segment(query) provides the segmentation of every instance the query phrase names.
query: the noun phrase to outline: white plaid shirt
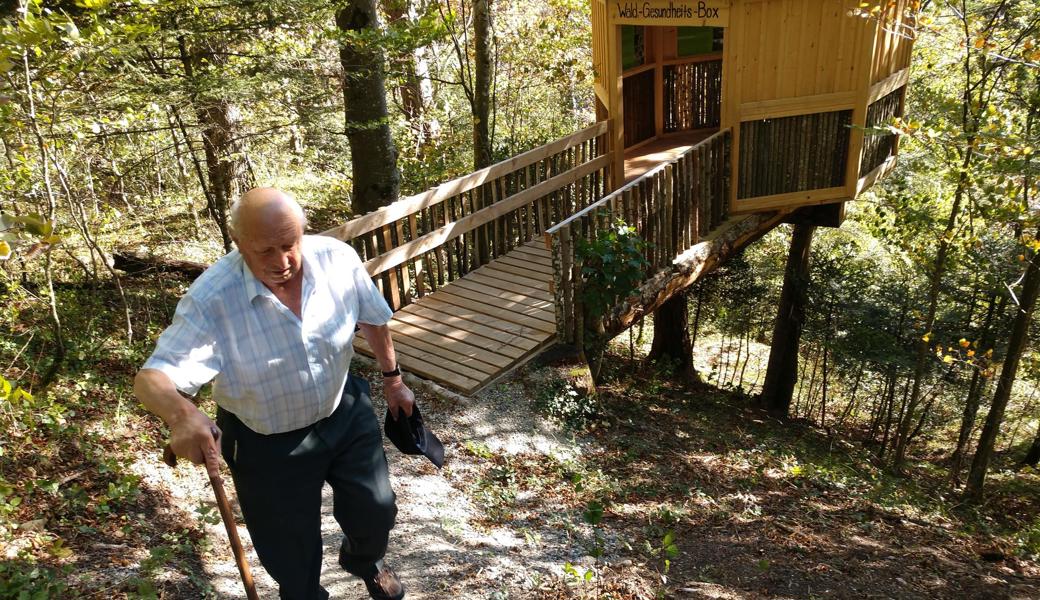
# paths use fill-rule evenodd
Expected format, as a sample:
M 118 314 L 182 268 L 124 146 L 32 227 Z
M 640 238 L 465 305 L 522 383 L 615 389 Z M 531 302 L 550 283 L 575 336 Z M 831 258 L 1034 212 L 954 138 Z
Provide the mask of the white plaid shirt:
M 338 405 L 353 354 L 352 340 L 357 322 L 379 325 L 387 323 L 393 313 L 371 280 L 353 248 L 331 237 L 304 236 L 302 242 L 303 269 L 302 320 L 297 318 L 250 272 L 238 250 L 227 254 L 205 271 L 191 286 L 177 306 L 172 323 L 159 338 L 155 351 L 142 367 L 160 370 L 183 392 L 193 395 L 207 382 L 214 379 L 213 396 L 218 405 L 235 414 L 246 425 L 260 434 L 280 433 L 304 427 L 330 415 Z

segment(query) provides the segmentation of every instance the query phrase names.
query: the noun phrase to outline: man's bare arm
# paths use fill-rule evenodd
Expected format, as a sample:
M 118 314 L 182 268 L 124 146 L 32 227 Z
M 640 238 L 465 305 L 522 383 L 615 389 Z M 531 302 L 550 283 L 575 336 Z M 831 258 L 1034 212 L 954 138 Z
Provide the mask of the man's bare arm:
M 359 323 L 359 327 L 374 354 L 382 371 L 392 371 L 398 366 L 389 327 L 385 325 L 374 325 Z M 401 375 L 383 378 L 384 393 L 392 415 L 396 417 L 400 415 L 402 410 L 405 416 L 411 416 L 415 401 L 413 392 L 404 384 Z
M 135 378 L 134 391 L 137 398 L 148 410 L 163 419 L 170 429 L 170 445 L 176 455 L 188 459 L 197 464 L 205 463 L 205 452 L 217 457 L 219 449 L 211 431 L 217 430 L 219 440 L 219 430 L 210 418 L 200 411 L 196 405 L 180 394 L 173 382 L 165 373 L 156 369 L 141 369 Z

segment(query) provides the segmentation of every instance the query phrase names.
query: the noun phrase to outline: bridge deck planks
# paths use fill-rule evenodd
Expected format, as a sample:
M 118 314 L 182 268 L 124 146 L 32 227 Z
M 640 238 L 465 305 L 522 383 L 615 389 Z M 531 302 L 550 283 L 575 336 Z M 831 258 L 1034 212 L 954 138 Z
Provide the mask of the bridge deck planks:
M 542 348 L 547 346 L 555 339 L 555 312 L 553 295 L 548 291 L 552 275 L 550 254 L 539 238 L 516 249 L 508 255 L 478 269 L 399 310 L 389 323 L 401 368 L 466 394 L 474 393 L 524 362 Z M 360 332 L 353 343 L 357 352 L 370 356 L 374 355 Z

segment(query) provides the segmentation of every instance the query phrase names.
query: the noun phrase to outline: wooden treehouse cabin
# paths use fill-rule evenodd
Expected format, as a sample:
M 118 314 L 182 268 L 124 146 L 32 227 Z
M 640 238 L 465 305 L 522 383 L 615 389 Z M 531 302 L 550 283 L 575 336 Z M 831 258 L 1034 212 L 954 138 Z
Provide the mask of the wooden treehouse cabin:
M 907 0 L 884 2 L 876 19 L 859 16 L 861 2 L 854 0 L 659 0 L 635 2 L 592 0 L 593 54 L 598 115 L 609 122 L 614 173 L 627 180 L 637 176 L 661 157 L 671 156 L 716 132 L 724 132 L 733 184 L 729 191 L 729 212 L 737 214 L 837 203 L 854 198 L 892 167 L 897 148 L 895 135 L 864 135 L 867 130 L 901 116 L 909 71 L 912 33 Z
M 857 197 L 894 166 L 899 137 L 878 129 L 903 113 L 913 34 L 910 0 L 883 1 L 878 11 L 855 0 L 643 0 L 635 2 L 592 0 L 592 33 L 597 123 L 582 131 L 357 218 L 326 233 L 352 243 L 395 311 L 391 327 L 402 367 L 462 393 L 474 393 L 554 343 L 580 343 L 584 323 L 579 243 L 621 218 L 648 242 L 646 271 L 641 286 L 604 317 L 606 333 L 618 333 L 780 223 L 793 218 L 839 226 L 844 202 Z M 363 338 L 356 339 L 357 350 L 371 354 Z

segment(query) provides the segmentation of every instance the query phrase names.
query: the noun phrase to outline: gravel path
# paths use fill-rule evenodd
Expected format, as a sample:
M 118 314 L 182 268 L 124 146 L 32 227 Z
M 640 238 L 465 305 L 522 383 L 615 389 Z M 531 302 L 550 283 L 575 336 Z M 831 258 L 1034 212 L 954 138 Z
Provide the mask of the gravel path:
M 467 474 L 473 472 L 481 459 L 466 450 L 466 444 L 482 446 L 496 453 L 512 454 L 533 452 L 560 457 L 574 456 L 576 446 L 536 414 L 530 396 L 517 381 L 504 382 L 473 398 L 459 396 L 420 380 L 409 378 L 422 407 L 425 420 L 446 446 L 446 464 L 440 472 L 426 458 L 402 455 L 384 438 L 400 512 L 386 559 L 406 584 L 409 599 L 460 598 L 506 598 L 510 592 L 534 588 L 550 574 L 560 574 L 564 562 L 581 558 L 571 556 L 567 533 L 546 523 L 542 530 L 525 532 L 528 537 L 508 528 L 488 528 L 473 524 L 481 511 L 466 494 Z M 335 559 L 343 536 L 332 514 L 332 492 L 325 486 L 322 525 L 325 553 L 322 582 L 334 599 L 367 599 L 363 583 L 340 569 Z M 202 557 L 202 578 L 212 584 L 217 598 L 245 598 L 222 523 L 207 526 L 211 547 Z M 148 475 L 166 480 L 158 483 L 171 490 L 176 507 L 193 514 L 200 505 L 213 506 L 212 494 L 201 469 L 182 464 L 177 470 Z M 247 551 L 260 598 L 277 598 L 277 587 L 256 560 L 245 526 L 239 526 L 239 532 Z M 373 386 L 375 411 L 381 416 L 386 408 L 377 386 Z M 227 493 L 235 505 L 234 491 L 227 476 Z M 539 540 L 537 544 L 527 543 L 531 538 Z

